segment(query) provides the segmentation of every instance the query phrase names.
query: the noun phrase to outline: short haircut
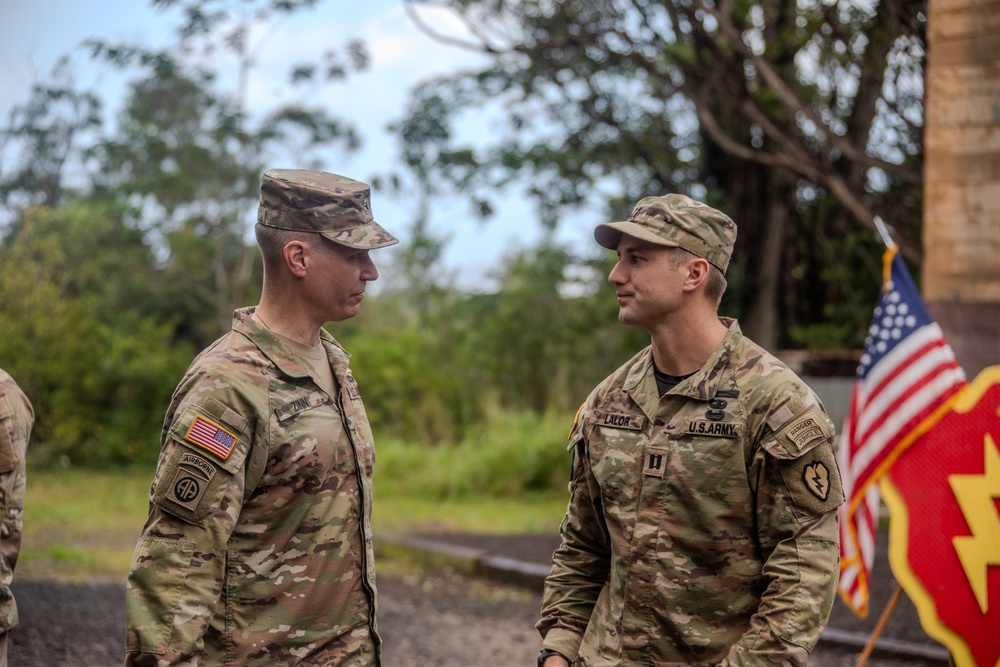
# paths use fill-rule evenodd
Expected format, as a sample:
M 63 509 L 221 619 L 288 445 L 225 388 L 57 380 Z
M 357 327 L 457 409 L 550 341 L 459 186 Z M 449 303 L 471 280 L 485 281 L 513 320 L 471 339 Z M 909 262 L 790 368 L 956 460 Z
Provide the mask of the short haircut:
M 721 270 L 713 264 L 709 262 L 709 273 L 705 285 L 705 295 L 714 305 L 717 310 L 723 295 L 727 288 L 727 281 Z M 669 266 L 674 270 L 678 269 L 683 263 L 699 256 L 683 248 L 672 248 L 669 254 Z
M 263 258 L 265 269 L 278 267 L 283 260 L 283 249 L 289 243 L 296 240 L 309 243 L 316 234 L 291 230 L 282 229 L 256 223 L 255 228 L 255 236 Z

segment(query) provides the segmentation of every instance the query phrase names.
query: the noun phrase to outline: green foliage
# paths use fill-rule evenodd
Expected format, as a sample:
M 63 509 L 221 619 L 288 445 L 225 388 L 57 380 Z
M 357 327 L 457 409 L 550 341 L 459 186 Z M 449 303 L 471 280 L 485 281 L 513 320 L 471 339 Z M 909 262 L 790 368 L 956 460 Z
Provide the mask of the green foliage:
M 383 495 L 442 500 L 482 497 L 515 497 L 533 493 L 558 495 L 564 493 L 569 479 L 570 457 L 566 450 L 566 441 L 572 422 L 572 414 L 541 416 L 533 412 L 510 413 L 493 409 L 467 439 L 457 443 L 441 443 L 433 448 L 393 439 L 382 439 L 377 444 L 376 492 Z
M 138 536 L 147 514 L 149 489 L 153 474 L 152 466 L 132 467 L 116 470 L 45 470 L 29 462 L 24 519 L 24 539 L 17 567 L 18 577 L 29 579 L 52 579 L 74 581 L 93 581 L 95 577 L 121 579 L 127 572 Z M 445 530 L 499 533 L 555 533 L 565 509 L 566 497 L 565 483 L 559 493 L 533 493 L 504 497 L 476 494 L 457 499 L 407 495 L 402 483 L 394 492 L 382 470 L 382 451 L 379 447 L 375 478 L 375 506 L 373 511 L 375 535 L 429 532 Z M 400 466 L 397 474 L 407 476 L 407 471 Z M 567 466 L 563 460 L 559 469 L 566 470 Z
M 43 470 L 29 459 L 27 477 L 22 548 L 17 567 L 18 576 L 33 579 L 47 578 L 78 581 L 92 581 L 94 577 L 122 577 L 126 573 L 139 532 L 147 514 L 149 489 L 153 474 L 152 467 L 132 468 L 110 472 L 106 470 Z
M 45 465 L 101 465 L 155 460 L 164 410 L 175 385 L 194 354 L 230 327 L 232 309 L 258 301 L 261 279 L 259 252 L 248 240 L 261 170 L 277 154 L 294 153 L 302 166 L 315 166 L 317 151 L 335 145 L 351 151 L 360 143 L 352 124 L 290 98 L 269 108 L 246 109 L 245 86 L 260 46 L 249 39 L 272 18 L 311 8 L 316 0 L 197 0 L 160 0 L 154 4 L 177 18 L 177 42 L 161 52 L 133 44 L 88 41 L 89 56 L 131 76 L 117 124 L 108 131 L 101 125 L 101 101 L 95 93 L 77 91 L 69 57 L 62 60 L 49 81 L 34 85 L 28 100 L 15 105 L 6 126 L 0 128 L 4 162 L 0 180 L 0 364 L 24 385 L 38 412 L 31 459 Z M 311 84 L 336 81 L 369 65 L 364 45 L 354 41 L 315 57 L 318 64 L 305 76 L 308 63 L 299 63 L 298 81 Z M 220 74 L 233 63 L 237 90 L 225 89 L 231 78 Z
M 828 252 L 811 244 L 820 233 L 834 244 L 860 233 L 874 239 L 872 219 L 877 212 L 893 223 L 905 258 L 920 262 L 919 242 L 925 3 L 878 2 L 835 6 L 820 1 L 703 3 L 638 0 L 613 7 L 595 0 L 496 2 L 492 0 L 405 0 L 417 14 L 422 6 L 446 7 L 467 29 L 464 45 L 485 55 L 487 64 L 427 82 L 413 91 L 406 117 L 396 124 L 406 166 L 427 196 L 462 195 L 486 215 L 496 209 L 495 198 L 516 182 L 537 206 L 538 221 L 548 230 L 583 207 L 605 211 L 609 219 L 620 219 L 641 196 L 671 192 L 686 193 L 732 214 L 739 227 L 725 312 L 743 317 L 744 331 L 766 347 L 802 345 L 801 332 L 817 327 L 833 336 L 827 344 L 843 347 L 855 344 L 848 330 L 825 327 L 827 314 L 856 309 L 854 295 L 869 295 L 867 272 L 843 273 L 850 286 L 825 284 L 821 276 Z M 490 117 L 497 130 L 488 142 L 471 145 L 457 129 L 470 115 Z
M 394 282 L 372 292 L 359 317 L 330 328 L 349 351 L 374 430 L 387 439 L 380 452 L 384 488 L 426 499 L 549 493 L 564 484 L 566 422 L 596 383 L 649 342 L 647 333 L 619 325 L 613 290 L 606 284 L 612 253 L 579 257 L 550 238 L 560 218 L 585 205 L 620 220 L 638 197 L 654 191 L 684 191 L 739 212 L 740 237 L 722 312 L 740 317 L 771 309 L 782 344 L 827 349 L 860 346 L 879 282 L 878 245 L 829 189 L 830 179 L 894 221 L 904 238 L 919 234 L 920 194 L 911 177 L 920 164 L 919 101 L 908 88 L 881 85 L 920 74 L 920 20 L 900 26 L 879 2 L 871 11 L 832 13 L 817 3 L 737 3 L 713 22 L 682 4 L 639 1 L 621 16 L 590 0 L 559 3 L 448 1 L 456 13 L 486 21 L 476 35 L 491 35 L 496 12 L 503 11 L 517 48 L 494 48 L 490 67 L 422 85 L 413 94 L 409 115 L 398 123 L 405 164 L 419 183 L 410 244 L 395 253 Z M 31 459 L 35 465 L 98 466 L 153 462 L 169 396 L 193 356 L 229 327 L 232 309 L 258 301 L 261 279 L 259 252 L 248 240 L 260 171 L 276 154 L 294 154 L 300 166 L 322 166 L 318 151 L 334 146 L 350 152 L 361 141 L 351 123 L 295 100 L 249 113 L 242 86 L 226 91 L 220 63 L 230 58 L 241 82 L 249 76 L 258 55 L 250 39 L 269 18 L 310 8 L 317 0 L 156 0 L 155 5 L 179 18 L 177 43 L 163 52 L 127 44 L 89 43 L 92 56 L 133 75 L 114 128 L 100 127 L 101 100 L 75 89 L 68 69 L 34 89 L 0 132 L 8 162 L 0 177 L 0 364 L 24 385 L 38 413 Z M 489 294 L 456 288 L 439 268 L 446 239 L 433 235 L 428 215 L 434 196 L 465 194 L 484 220 L 496 210 L 495 193 L 523 178 L 547 238 L 505 257 Z M 336 81 L 369 65 L 363 44 L 353 43 L 288 67 L 294 86 Z M 834 132 L 794 112 L 723 27 L 733 22 L 749 37 L 760 38 L 765 60 L 809 110 L 815 109 Z M 462 115 L 498 108 L 501 131 L 486 149 L 464 145 L 454 130 Z M 881 151 L 858 164 L 848 157 L 854 140 Z M 883 41 L 848 40 L 839 50 L 829 44 L 857 32 Z M 86 165 L 72 188 L 66 183 L 67 166 Z M 887 130 L 881 139 L 869 136 L 876 118 Z M 832 85 L 848 72 L 858 87 Z
M 394 331 L 368 332 L 344 342 L 352 356 L 352 369 L 359 382 L 370 419 L 381 431 L 427 443 L 457 441 L 469 429 L 481 412 L 480 397 L 476 397 L 475 388 L 464 382 L 474 371 L 461 369 L 464 359 L 449 348 L 456 331 L 439 332 L 410 324 Z
M 143 296 L 155 281 L 150 255 L 133 231 L 123 226 L 110 209 L 71 203 L 57 210 L 30 209 L 17 233 L 0 250 L 0 365 L 13 375 L 32 400 L 37 415 L 30 454 L 34 460 L 52 463 L 92 465 L 154 459 L 159 449 L 148 445 L 157 441 L 165 405 L 174 382 L 191 358 L 191 347 L 173 342 L 169 329 L 142 312 Z
M 76 163 L 79 157 L 75 150 L 80 137 L 100 126 L 101 101 L 92 93 L 76 90 L 68 58 L 64 57 L 57 64 L 50 81 L 34 84 L 26 101 L 12 108 L 7 125 L 0 128 L 0 158 L 4 157 L 8 146 L 17 145 L 21 148 L 13 156 L 13 166 L 8 165 L 0 174 L 0 212 L 4 209 L 22 210 L 35 205 L 57 206 L 64 192 L 63 175 L 68 163 Z
M 494 293 L 464 293 L 440 287 L 404 287 L 384 292 L 365 302 L 359 318 L 331 327 L 331 331 L 352 354 L 352 367 L 360 385 L 369 417 L 379 431 L 394 438 L 433 444 L 473 438 L 494 407 L 511 412 L 572 414 L 597 382 L 648 343 L 648 333 L 619 325 L 613 290 L 606 282 L 610 254 L 603 250 L 600 259 L 579 260 L 555 244 L 543 243 L 508 257 L 497 278 L 501 290 Z

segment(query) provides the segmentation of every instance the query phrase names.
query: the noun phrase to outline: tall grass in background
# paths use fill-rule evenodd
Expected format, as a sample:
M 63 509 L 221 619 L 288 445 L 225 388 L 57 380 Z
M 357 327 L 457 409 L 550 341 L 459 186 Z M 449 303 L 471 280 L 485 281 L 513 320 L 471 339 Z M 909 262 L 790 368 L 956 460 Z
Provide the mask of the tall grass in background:
M 571 460 L 565 448 L 573 416 L 559 415 L 540 416 L 532 412 L 511 413 L 494 410 L 471 435 L 461 442 L 426 445 L 376 437 L 376 457 L 374 519 L 375 534 L 459 532 L 472 533 L 552 533 L 556 531 L 565 511 Z
M 540 416 L 532 412 L 508 413 L 493 411 L 469 437 L 458 444 L 416 445 L 396 440 L 378 440 L 376 447 L 376 493 L 381 496 L 403 496 L 433 500 L 459 500 L 473 498 L 506 498 L 525 495 L 565 497 L 571 461 L 566 449 L 568 433 L 572 424 L 572 415 Z
M 481 428 L 463 442 L 426 445 L 376 437 L 376 456 L 374 521 L 375 536 L 391 533 L 469 532 L 492 533 L 532 533 L 556 531 L 565 509 L 570 462 L 565 440 L 572 421 L 563 415 L 540 417 L 530 413 L 504 413 L 492 412 Z M 105 470 L 43 468 L 33 465 L 29 456 L 23 544 L 16 577 L 73 580 L 125 576 L 137 537 L 146 517 L 149 486 L 153 476 L 152 466 Z

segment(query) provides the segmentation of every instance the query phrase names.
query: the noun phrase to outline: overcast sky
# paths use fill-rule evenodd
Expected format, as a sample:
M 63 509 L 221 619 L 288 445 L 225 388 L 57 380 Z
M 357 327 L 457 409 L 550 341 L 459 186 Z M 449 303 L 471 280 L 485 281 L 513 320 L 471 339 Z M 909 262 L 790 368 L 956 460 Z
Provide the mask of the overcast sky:
M 331 47 L 340 49 L 349 39 L 363 39 L 373 60 L 368 71 L 352 75 L 347 82 L 324 89 L 316 100 L 326 104 L 332 115 L 352 121 L 359 128 L 365 144 L 359 154 L 347 155 L 336 149 L 328 155 L 328 170 L 365 180 L 398 164 L 398 143 L 386 130 L 387 123 L 402 117 L 409 89 L 428 78 L 475 64 L 475 54 L 439 44 L 420 32 L 406 16 L 401 0 L 326 0 L 315 10 L 302 12 L 273 26 L 248 90 L 250 108 L 257 104 L 268 108 L 289 92 L 284 77 L 289 65 Z M 4 28 L 0 49 L 0 118 L 6 119 L 10 105 L 25 101 L 32 82 L 45 79 L 58 57 L 90 37 L 159 46 L 171 43 L 170 30 L 177 25 L 176 16 L 157 11 L 145 0 L 103 0 L 99 3 L 84 3 L 77 0 L 0 0 Z M 500 204 L 500 215 L 483 227 L 473 220 L 464 201 L 441 202 L 432 213 L 432 223 L 451 237 L 445 261 L 467 288 L 481 282 L 489 267 L 517 244 L 529 244 L 537 238 L 538 230 L 531 207 L 513 190 Z M 406 241 L 405 226 L 411 221 L 406 202 L 394 201 L 377 190 L 373 192 L 373 209 L 379 221 Z M 123 84 L 107 69 L 90 66 L 80 70 L 79 85 L 97 86 L 113 111 L 117 109 Z M 564 223 L 559 237 L 575 241 L 589 236 L 595 220 Z M 471 118 L 463 130 L 471 136 L 492 130 L 487 123 Z M 430 17 L 440 29 L 460 30 L 459 23 L 445 14 Z

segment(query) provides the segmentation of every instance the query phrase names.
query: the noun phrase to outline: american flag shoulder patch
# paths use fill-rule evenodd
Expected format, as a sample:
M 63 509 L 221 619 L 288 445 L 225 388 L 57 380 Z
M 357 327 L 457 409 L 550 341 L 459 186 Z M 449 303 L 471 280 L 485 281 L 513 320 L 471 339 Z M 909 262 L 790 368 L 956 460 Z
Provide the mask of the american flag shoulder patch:
M 224 460 L 228 457 L 237 441 L 237 436 L 220 425 L 198 414 L 185 436 L 186 440 L 214 454 Z

